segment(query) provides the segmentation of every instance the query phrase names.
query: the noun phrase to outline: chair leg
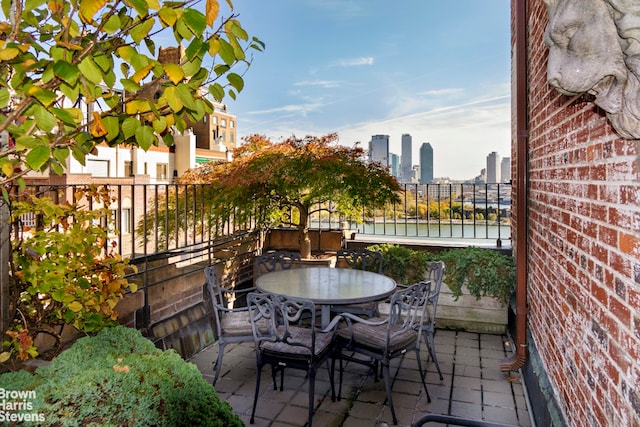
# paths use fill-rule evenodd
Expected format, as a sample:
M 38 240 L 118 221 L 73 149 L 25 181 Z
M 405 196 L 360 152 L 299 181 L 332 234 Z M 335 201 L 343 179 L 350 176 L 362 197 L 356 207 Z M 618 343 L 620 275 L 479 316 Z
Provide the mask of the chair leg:
M 214 365 L 215 375 L 213 380 L 211 385 L 215 385 L 219 377 L 220 372 L 222 367 L 222 361 L 224 353 L 224 348 L 226 344 L 227 343 L 221 342 L 220 339 L 218 343 L 219 345 L 219 351 L 217 357 L 217 359 Z
M 389 361 L 383 361 L 382 364 L 385 387 L 388 402 L 392 417 L 393 423 L 395 425 L 397 425 L 397 419 L 394 408 L 393 403 L 391 389 L 391 378 L 389 365 Z
M 343 360 L 341 356 L 339 356 L 339 371 L 340 369 L 339 376 L 339 387 L 337 399 L 339 401 L 341 400 L 341 396 L 343 377 Z
M 315 369 L 311 369 L 308 373 L 309 377 L 309 388 L 308 393 L 309 397 L 308 420 L 308 427 L 312 427 L 312 419 L 314 410 L 315 396 L 314 397 L 315 389 L 315 378 L 316 374 Z
M 334 365 L 335 359 L 333 356 L 331 359 L 331 366 L 328 358 L 326 361 L 327 369 L 328 370 L 331 387 L 331 399 L 334 403 L 336 399 L 335 395 L 334 374 Z
M 415 352 L 417 361 L 422 383 L 426 394 L 428 403 L 432 402 L 431 401 L 430 394 L 429 394 L 425 380 L 426 375 L 427 373 L 425 369 L 423 372 L 422 363 L 420 359 L 420 354 L 419 349 L 416 348 Z
M 435 349 L 434 335 L 424 330 L 423 329 L 423 334 L 424 338 L 429 354 L 435 365 L 439 375 L 440 380 L 443 381 L 444 378 L 441 371 L 436 354 Z
M 253 406 L 250 420 L 250 424 L 254 424 L 254 419 L 256 408 L 259 393 L 260 387 L 260 382 L 261 376 L 262 366 L 258 365 L 257 368 L 256 385 L 254 397 Z

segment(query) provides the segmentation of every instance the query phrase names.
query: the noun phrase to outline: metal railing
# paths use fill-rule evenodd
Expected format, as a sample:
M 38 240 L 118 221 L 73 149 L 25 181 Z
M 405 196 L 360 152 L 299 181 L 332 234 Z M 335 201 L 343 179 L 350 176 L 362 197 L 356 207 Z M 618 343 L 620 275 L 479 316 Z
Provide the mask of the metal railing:
M 347 229 L 363 236 L 373 236 L 381 238 L 436 239 L 496 242 L 497 246 L 510 239 L 510 184 L 458 184 L 405 184 L 398 203 L 377 210 L 364 209 L 358 217 L 345 218 L 329 209 L 311 216 L 312 229 Z M 110 217 L 101 221 L 109 228 L 110 244 L 121 255 L 132 259 L 164 256 L 180 254 L 184 257 L 201 257 L 209 252 L 215 240 L 228 238 L 238 233 L 252 231 L 257 227 L 254 217 L 238 219 L 240 217 L 216 218 L 207 199 L 208 186 L 204 184 L 112 184 L 106 186 L 113 201 L 109 207 Z M 20 200 L 27 194 L 50 198 L 57 202 L 79 203 L 83 208 L 104 207 L 91 199 L 76 201 L 77 190 L 82 185 L 33 185 L 13 194 L 14 200 Z M 42 226 L 34 215 L 25 215 L 14 225 L 13 234 L 16 238 L 24 229 Z

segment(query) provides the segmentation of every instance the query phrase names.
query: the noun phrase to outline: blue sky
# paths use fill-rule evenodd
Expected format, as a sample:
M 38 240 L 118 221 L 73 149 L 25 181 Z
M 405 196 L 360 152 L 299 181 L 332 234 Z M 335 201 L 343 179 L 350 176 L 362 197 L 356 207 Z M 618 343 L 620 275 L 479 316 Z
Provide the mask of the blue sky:
M 320 135 L 338 131 L 341 143 L 351 145 L 359 141 L 366 149 L 373 134 L 390 135 L 391 152 L 401 155 L 400 142 L 402 133 L 411 133 L 414 147 L 413 163 L 417 163 L 419 145 L 428 141 L 434 149 L 434 175 L 461 179 L 473 178 L 484 168 L 487 154 L 496 150 L 501 157 L 510 156 L 510 4 L 508 0 L 405 0 L 394 2 L 375 0 L 280 0 L 260 1 L 234 0 L 234 6 L 243 27 L 266 43 L 265 52 L 255 54 L 255 60 L 245 77 L 245 87 L 236 100 L 226 100 L 231 113 L 237 116 L 239 137 L 257 133 L 278 139 L 290 136 Z

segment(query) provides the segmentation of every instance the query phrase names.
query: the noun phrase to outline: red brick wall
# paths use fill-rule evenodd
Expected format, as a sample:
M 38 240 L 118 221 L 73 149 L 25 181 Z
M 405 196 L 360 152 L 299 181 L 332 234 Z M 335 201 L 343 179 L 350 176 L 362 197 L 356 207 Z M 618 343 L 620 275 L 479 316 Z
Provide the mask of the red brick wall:
M 529 165 L 528 300 L 530 309 L 528 327 L 541 358 L 555 396 L 569 425 L 640 425 L 640 174 L 638 168 L 638 143 L 618 137 L 601 110 L 585 95 L 574 100 L 555 91 L 546 82 L 547 50 L 542 40 L 548 15 L 543 0 L 530 0 L 528 4 L 529 57 L 528 76 Z

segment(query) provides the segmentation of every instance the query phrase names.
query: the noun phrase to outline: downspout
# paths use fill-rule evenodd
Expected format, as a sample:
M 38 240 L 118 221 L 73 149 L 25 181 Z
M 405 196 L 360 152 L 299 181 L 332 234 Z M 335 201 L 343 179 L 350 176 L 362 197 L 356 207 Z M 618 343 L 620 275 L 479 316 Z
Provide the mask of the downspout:
M 516 354 L 500 362 L 501 371 L 517 371 L 525 364 L 527 357 L 526 327 L 528 310 L 527 303 L 527 287 L 528 275 L 527 271 L 528 245 L 528 121 L 527 113 L 528 107 L 528 73 L 527 64 L 528 60 L 527 19 L 527 0 L 512 0 L 512 5 L 515 17 L 515 38 L 514 42 L 515 58 L 515 92 L 516 114 L 515 120 L 516 154 L 516 187 L 517 193 L 515 201 L 516 205 L 517 219 L 515 232 L 516 238 L 515 254 L 516 260 L 516 336 Z

